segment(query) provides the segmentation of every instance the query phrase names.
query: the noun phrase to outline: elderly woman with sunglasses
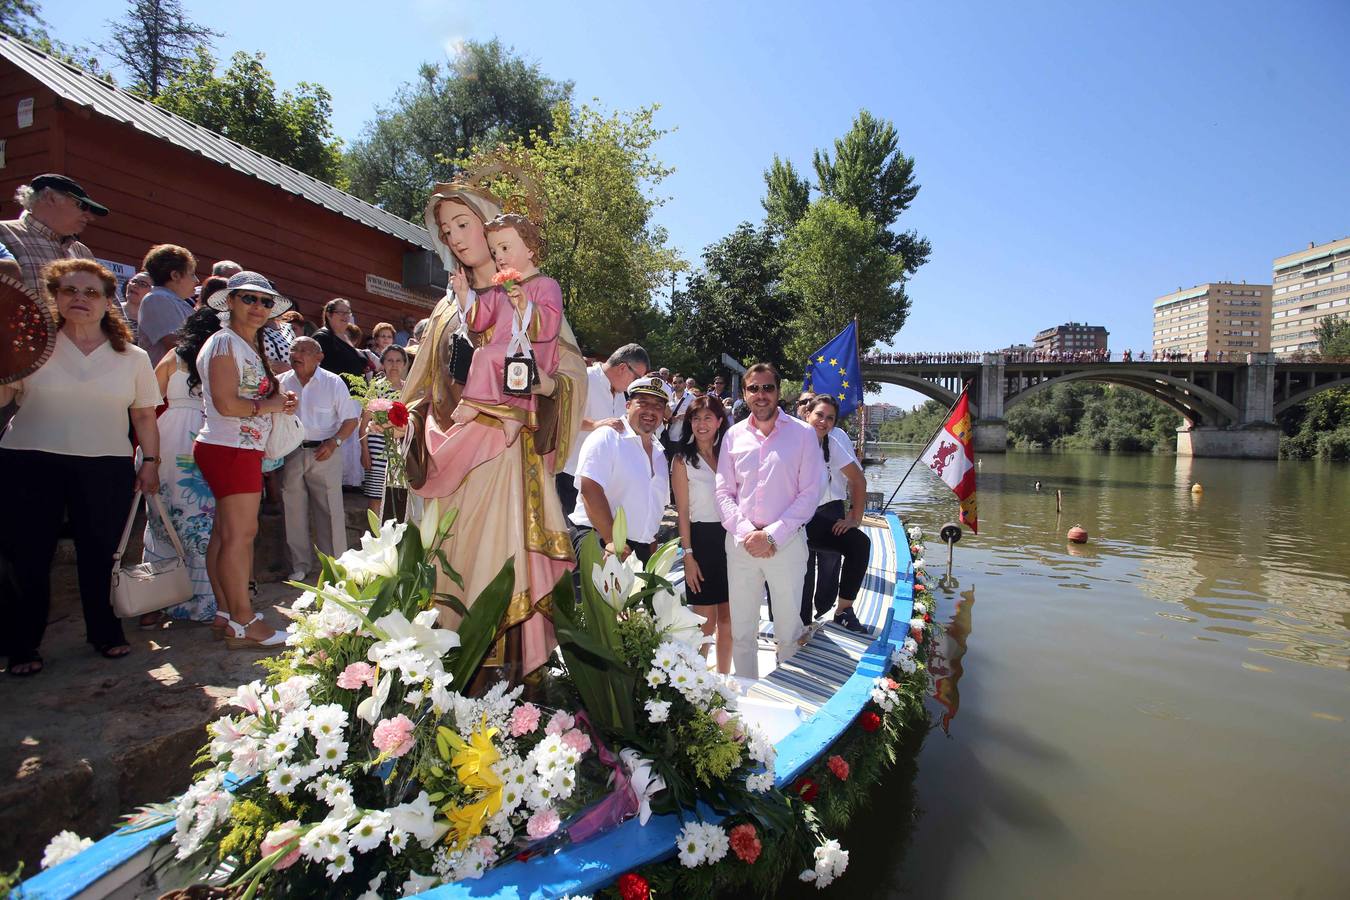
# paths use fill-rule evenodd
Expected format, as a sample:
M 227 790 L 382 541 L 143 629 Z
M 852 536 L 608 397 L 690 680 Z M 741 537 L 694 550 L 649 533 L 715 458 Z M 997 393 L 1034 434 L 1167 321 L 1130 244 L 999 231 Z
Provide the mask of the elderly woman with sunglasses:
M 205 341 L 197 355 L 196 366 L 202 376 L 205 421 L 193 447 L 194 459 L 216 499 L 216 515 L 206 556 L 207 573 L 218 602 L 228 613 L 223 636 L 231 649 L 271 649 L 283 646 L 285 635 L 271 628 L 252 609 L 249 590 L 263 481 L 262 470 L 264 453 L 272 425 L 272 412 L 293 413 L 298 402 L 294 392 L 282 393 L 266 359 L 262 328 L 269 318 L 281 315 L 291 306 L 262 275 L 246 271 L 230 277 L 225 288 L 207 297 L 207 305 L 221 313 L 222 328 Z
M 112 273 L 91 259 L 68 259 L 51 263 L 43 272 L 46 290 L 55 301 L 59 328 L 51 358 L 32 375 L 0 388 L 0 406 L 16 398 L 19 408 L 0 440 L 0 471 L 5 472 L 6 514 L 0 517 L 0 547 L 11 562 L 19 589 L 2 612 L 9 673 L 16 676 L 33 675 L 44 668 L 39 649 L 49 617 L 51 564 L 64 518 L 69 518 L 75 542 L 78 579 L 87 639 L 97 652 L 112 660 L 131 652 L 110 602 L 112 562 L 135 490 L 158 491 L 159 438 L 154 411 L 161 398 L 147 353 L 135 346 L 122 316 L 111 311 L 117 283 Z M 128 432 L 128 415 L 144 458 L 136 469 Z

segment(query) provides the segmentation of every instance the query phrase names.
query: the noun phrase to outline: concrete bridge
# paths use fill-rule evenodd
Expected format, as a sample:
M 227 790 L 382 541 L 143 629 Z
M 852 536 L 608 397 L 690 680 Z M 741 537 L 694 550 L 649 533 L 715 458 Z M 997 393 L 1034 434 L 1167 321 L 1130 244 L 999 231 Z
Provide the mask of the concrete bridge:
M 1276 416 L 1323 390 L 1350 385 L 1350 362 L 1285 362 L 1268 353 L 1249 354 L 1245 360 L 1229 362 L 1142 361 L 1058 362 L 1030 361 L 999 353 L 987 353 L 966 362 L 882 362 L 872 357 L 863 361 L 863 379 L 907 387 L 947 406 L 954 402 L 964 383 L 971 383 L 970 398 L 977 451 L 1005 452 L 1007 441 L 1006 411 L 1048 387 L 1080 380 L 1120 385 L 1144 392 L 1176 410 L 1186 421 L 1178 431 L 1177 454 L 1181 456 L 1277 459 L 1280 434 Z

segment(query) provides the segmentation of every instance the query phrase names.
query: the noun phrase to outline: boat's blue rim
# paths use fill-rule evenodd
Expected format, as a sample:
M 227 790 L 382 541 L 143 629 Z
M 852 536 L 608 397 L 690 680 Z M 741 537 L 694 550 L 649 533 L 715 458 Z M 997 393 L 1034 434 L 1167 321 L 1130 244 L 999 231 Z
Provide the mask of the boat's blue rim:
M 437 900 L 460 900 L 464 898 L 493 898 L 497 900 L 534 900 L 595 891 L 626 872 L 674 855 L 682 820 L 673 815 L 653 816 L 645 827 L 633 820 L 582 844 L 569 846 L 552 855 L 523 862 L 512 862 L 490 870 L 480 879 L 442 886 L 417 896 Z M 854 673 L 840 689 L 811 717 L 778 742 L 776 773 L 780 788 L 794 780 L 833 745 L 867 705 L 874 680 L 887 673 L 892 653 L 900 648 L 908 634 L 913 601 L 912 559 L 909 542 L 897 514 L 884 514 L 895 546 L 897 571 L 894 580 L 893 599 L 875 641 L 865 651 Z M 78 855 L 25 881 L 16 896 L 29 900 L 66 900 L 80 893 L 174 831 L 171 822 L 133 833 L 115 832 Z M 723 817 L 702 806 L 698 812 L 703 821 L 717 822 Z

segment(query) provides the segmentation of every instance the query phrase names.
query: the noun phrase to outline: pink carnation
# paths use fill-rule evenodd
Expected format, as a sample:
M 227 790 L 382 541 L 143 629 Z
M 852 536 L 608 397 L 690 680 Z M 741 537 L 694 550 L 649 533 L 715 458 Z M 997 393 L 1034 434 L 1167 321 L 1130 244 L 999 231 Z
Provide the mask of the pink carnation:
M 411 750 L 414 745 L 414 724 L 406 715 L 400 714 L 394 718 L 381 720 L 374 729 L 373 742 L 377 749 L 394 757 L 401 757 Z
M 384 398 L 375 398 L 367 402 L 366 410 L 372 413 L 383 412 L 387 413 L 393 408 L 393 400 Z
M 545 838 L 553 834 L 559 826 L 560 820 L 558 812 L 552 808 L 546 808 L 530 817 L 527 823 L 527 834 L 533 840 Z
M 836 754 L 829 757 L 827 765 L 831 772 L 841 781 L 847 781 L 850 773 L 850 768 L 848 763 L 840 756 Z
M 510 725 L 510 733 L 512 737 L 519 737 L 532 733 L 537 729 L 541 714 L 539 708 L 531 703 L 527 702 L 515 708 L 512 713 Z
M 574 727 L 575 723 L 574 717 L 567 713 L 561 710 L 554 713 L 547 725 L 545 730 L 547 735 L 560 735 L 564 732 Z
M 364 685 L 373 686 L 375 679 L 375 669 L 369 663 L 357 662 L 349 665 L 338 675 L 336 682 L 339 687 L 348 690 L 356 690 Z
M 299 822 L 295 820 L 290 820 L 275 827 L 264 838 L 260 847 L 260 852 L 263 857 L 270 856 L 289 844 L 292 848 L 272 868 L 276 870 L 285 869 L 294 864 L 301 857 L 300 845 L 301 828 Z
M 588 752 L 592 746 L 590 738 L 578 729 L 571 729 L 563 734 L 561 739 L 563 744 L 581 754 Z

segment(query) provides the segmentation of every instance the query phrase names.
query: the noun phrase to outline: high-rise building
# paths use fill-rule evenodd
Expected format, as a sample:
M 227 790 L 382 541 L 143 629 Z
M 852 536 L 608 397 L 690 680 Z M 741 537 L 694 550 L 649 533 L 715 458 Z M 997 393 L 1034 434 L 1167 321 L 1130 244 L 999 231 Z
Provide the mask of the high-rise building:
M 1318 323 L 1329 315 L 1350 313 L 1350 237 L 1319 245 L 1310 242 L 1307 249 L 1276 258 L 1273 265 L 1273 307 L 1271 315 L 1271 349 L 1281 355 L 1317 349 L 1315 330 Z
M 1268 352 L 1270 348 L 1270 318 L 1272 290 L 1270 285 L 1223 282 L 1214 282 L 1176 291 L 1156 299 L 1153 305 L 1153 356 L 1167 352 L 1189 353 L 1199 361 L 1207 350 L 1213 361 L 1221 351 L 1228 358 L 1243 358 L 1247 353 Z
M 1034 348 L 1038 350 L 1064 353 L 1078 351 L 1106 351 L 1109 331 L 1103 326 L 1071 322 L 1045 329 L 1037 333 L 1034 339 Z

